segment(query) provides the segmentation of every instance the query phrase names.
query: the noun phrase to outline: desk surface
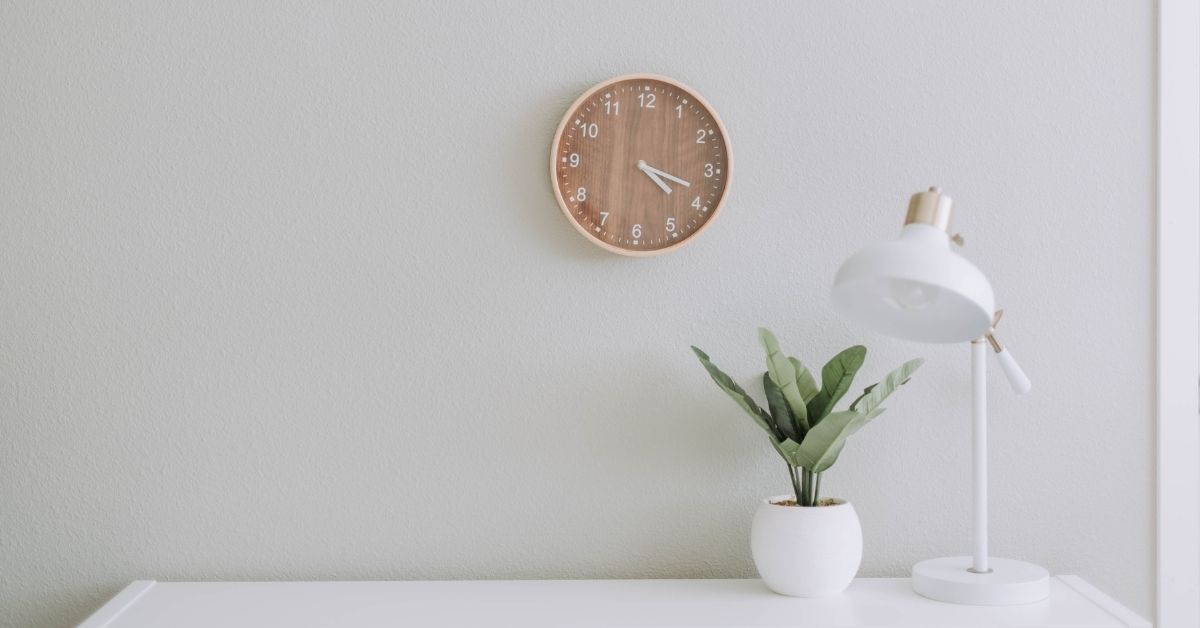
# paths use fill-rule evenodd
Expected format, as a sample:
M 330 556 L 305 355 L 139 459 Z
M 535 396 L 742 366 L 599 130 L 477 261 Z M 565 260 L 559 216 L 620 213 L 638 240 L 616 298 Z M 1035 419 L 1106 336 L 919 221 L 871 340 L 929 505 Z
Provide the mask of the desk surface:
M 975 607 L 954 605 L 923 599 L 911 591 L 908 579 L 860 578 L 842 595 L 816 599 L 796 599 L 770 593 L 759 580 L 631 580 L 336 582 L 284 582 L 214 583 L 135 581 L 82 624 L 79 628 L 265 628 L 393 628 L 398 626 L 479 627 L 798 627 L 945 628 L 996 627 L 1147 628 L 1151 625 L 1077 576 L 1052 577 L 1050 599 L 1030 605 L 1007 607 Z

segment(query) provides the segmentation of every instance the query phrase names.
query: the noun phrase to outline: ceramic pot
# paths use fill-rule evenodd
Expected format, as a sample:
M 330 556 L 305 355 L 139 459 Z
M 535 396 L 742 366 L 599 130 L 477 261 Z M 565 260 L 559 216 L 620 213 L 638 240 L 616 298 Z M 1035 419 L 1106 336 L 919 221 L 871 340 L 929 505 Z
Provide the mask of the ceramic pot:
M 780 594 L 797 597 L 819 597 L 837 594 L 846 589 L 856 575 L 862 559 L 862 531 L 856 511 L 850 503 L 840 500 L 834 505 L 814 507 L 783 506 L 773 503 L 795 498 L 789 494 L 764 500 L 759 506 L 754 517 L 751 533 L 752 555 L 761 578 L 770 589 Z

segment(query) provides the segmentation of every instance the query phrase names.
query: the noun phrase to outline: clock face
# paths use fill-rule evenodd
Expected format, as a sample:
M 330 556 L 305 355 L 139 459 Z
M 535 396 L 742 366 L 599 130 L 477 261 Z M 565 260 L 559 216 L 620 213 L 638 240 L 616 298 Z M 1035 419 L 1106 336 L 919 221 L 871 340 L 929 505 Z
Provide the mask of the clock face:
M 725 129 L 713 110 L 694 91 L 668 78 L 648 75 L 628 75 L 609 80 L 590 89 L 573 104 L 559 126 L 552 146 L 551 171 L 556 199 L 574 226 L 594 243 L 612 252 L 638 256 L 653 255 L 676 248 L 704 229 L 721 209 L 727 193 L 730 170 L 730 153 Z

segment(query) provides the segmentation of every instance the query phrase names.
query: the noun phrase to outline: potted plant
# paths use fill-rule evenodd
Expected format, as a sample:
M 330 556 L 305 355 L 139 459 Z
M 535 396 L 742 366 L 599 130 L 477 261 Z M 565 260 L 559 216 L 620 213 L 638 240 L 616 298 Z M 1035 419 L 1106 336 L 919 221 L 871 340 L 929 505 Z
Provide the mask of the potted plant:
M 833 410 L 849 389 L 866 356 L 866 348 L 858 344 L 841 351 L 822 368 L 820 386 L 800 360 L 784 355 L 770 330 L 759 328 L 759 337 L 767 356 L 767 370 L 762 377 L 767 403 L 765 411 L 749 394 L 712 362 L 707 354 L 693 345 L 692 349 L 714 381 L 766 432 L 773 446 L 786 463 L 793 493 L 763 500 L 756 511 L 751 532 L 752 557 L 765 584 L 779 594 L 801 597 L 816 597 L 840 593 L 853 581 L 861 561 L 862 535 L 859 520 L 852 504 L 842 499 L 820 497 L 821 475 L 835 463 L 848 437 L 883 412 L 882 401 L 908 381 L 924 360 L 912 359 L 867 388 L 842 411 Z

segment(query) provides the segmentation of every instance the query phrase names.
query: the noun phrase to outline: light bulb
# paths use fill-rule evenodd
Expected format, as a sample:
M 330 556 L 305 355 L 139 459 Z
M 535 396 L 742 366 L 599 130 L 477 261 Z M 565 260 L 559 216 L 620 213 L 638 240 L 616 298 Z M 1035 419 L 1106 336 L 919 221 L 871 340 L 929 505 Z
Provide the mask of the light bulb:
M 889 279 L 888 281 L 892 304 L 902 310 L 921 310 L 932 304 L 940 295 L 940 288 L 919 282 L 900 279 Z

